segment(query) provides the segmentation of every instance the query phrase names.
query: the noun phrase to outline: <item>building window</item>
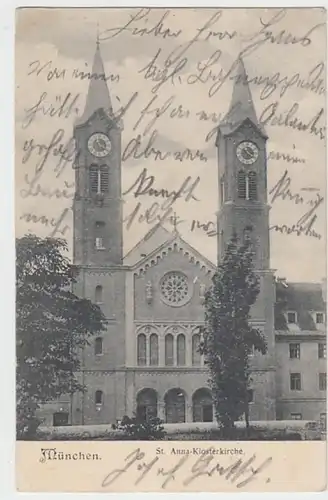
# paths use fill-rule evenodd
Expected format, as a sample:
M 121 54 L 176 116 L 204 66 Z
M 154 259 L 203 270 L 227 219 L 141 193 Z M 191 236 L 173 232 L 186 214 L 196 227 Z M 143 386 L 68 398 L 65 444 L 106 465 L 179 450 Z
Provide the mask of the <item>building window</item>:
M 201 361 L 201 355 L 199 350 L 200 344 L 200 335 L 198 334 L 196 334 L 192 336 L 192 365 L 195 366 L 199 366 Z
M 98 407 L 99 406 L 103 404 L 103 392 L 101 390 L 97 390 L 95 393 L 95 403 Z
M 89 172 L 90 185 L 90 189 L 92 193 L 99 194 L 103 194 L 108 192 L 109 184 L 109 168 L 105 165 L 98 166 L 96 165 L 91 165 Z
M 246 226 L 243 232 L 243 242 L 244 244 L 249 243 L 251 242 L 251 238 L 253 230 L 252 226 Z
M 65 426 L 69 425 L 69 414 L 68 412 L 64 412 L 60 411 L 62 412 L 57 412 L 53 414 L 53 426 Z
M 289 357 L 292 359 L 300 359 L 300 344 L 298 343 L 290 343 L 289 346 Z
M 105 248 L 104 243 L 104 237 L 105 223 L 102 221 L 97 221 L 95 224 L 95 246 L 97 250 L 102 250 Z
M 301 374 L 299 373 L 291 373 L 290 376 L 290 389 L 293 390 L 300 391 L 301 389 Z
M 146 365 L 146 335 L 144 334 L 139 334 L 137 340 L 137 363 L 140 367 Z
M 224 177 L 222 177 L 220 181 L 220 198 L 221 204 L 223 204 L 225 200 L 225 186 Z
M 177 271 L 173 271 L 166 274 L 162 279 L 160 284 L 161 296 L 164 302 L 171 306 L 179 306 L 184 305 L 188 301 L 189 297 L 189 286 L 188 279 L 186 275 L 182 273 Z
M 167 334 L 165 337 L 165 365 L 168 366 L 173 366 L 174 362 L 174 357 L 173 353 L 174 351 L 174 340 L 172 335 L 171 334 Z
M 155 366 L 157 366 L 159 361 L 158 348 L 158 337 L 155 333 L 150 335 L 150 365 Z
M 97 285 L 95 289 L 95 300 L 96 304 L 98 304 L 102 303 L 103 295 L 103 289 L 101 285 Z
M 179 334 L 177 338 L 177 365 L 180 366 L 184 366 L 186 363 L 186 348 L 185 337 L 183 334 Z
M 302 420 L 302 414 L 300 413 L 291 413 L 291 420 Z
M 246 176 L 245 172 L 241 170 L 241 171 L 238 172 L 238 198 L 242 199 L 246 199 Z
M 247 391 L 247 395 L 248 403 L 252 403 L 254 400 L 254 390 L 252 389 L 248 389 Z
M 323 324 L 324 322 L 324 314 L 320 312 L 318 313 L 316 313 L 316 324 Z
M 94 345 L 94 349 L 95 355 L 101 355 L 103 352 L 103 339 L 100 337 L 99 337 L 95 339 Z
M 238 198 L 246 200 L 257 200 L 257 176 L 256 172 L 252 171 L 247 174 L 241 169 L 238 173 L 237 187 L 238 193 Z
M 287 322 L 290 324 L 296 324 L 297 322 L 297 316 L 296 312 L 292 311 L 289 311 L 287 314 Z
M 326 391 L 327 389 L 327 384 L 326 373 L 319 373 L 319 390 L 322 391 Z
M 326 359 L 326 343 L 319 343 L 318 346 L 318 358 L 321 359 Z
M 256 172 L 252 171 L 250 172 L 249 173 L 247 179 L 248 180 L 247 185 L 248 196 L 246 197 L 250 200 L 257 200 L 257 176 Z

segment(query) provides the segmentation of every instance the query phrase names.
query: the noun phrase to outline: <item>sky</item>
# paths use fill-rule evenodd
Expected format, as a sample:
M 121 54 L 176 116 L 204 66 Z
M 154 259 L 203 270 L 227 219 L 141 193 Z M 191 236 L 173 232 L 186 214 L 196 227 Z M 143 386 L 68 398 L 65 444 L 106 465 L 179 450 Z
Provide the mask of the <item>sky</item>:
M 235 62 L 242 53 L 258 118 L 263 121 L 268 138 L 267 145 L 268 197 L 270 205 L 270 226 L 284 228 L 283 232 L 270 230 L 271 266 L 278 276 L 295 282 L 320 281 L 325 277 L 326 253 L 325 95 L 325 11 L 321 9 L 58 9 L 21 9 L 17 11 L 16 28 L 16 235 L 21 236 L 29 232 L 42 236 L 51 234 L 56 223 L 72 248 L 72 196 L 74 192 L 74 171 L 71 161 L 63 162 L 61 154 L 71 139 L 75 121 L 83 112 L 89 81 L 76 76 L 91 69 L 98 36 L 114 112 L 131 102 L 123 117 L 122 146 L 122 185 L 124 194 L 124 217 L 128 218 L 138 201 L 142 201 L 142 213 L 154 203 L 163 200 L 146 195 L 136 199 L 131 188 L 145 168 L 147 176 L 154 176 L 152 188 L 177 191 L 188 177 L 189 187 L 199 177 L 194 193 L 196 199 L 178 198 L 174 207 L 182 237 L 206 257 L 215 262 L 217 241 L 200 228 L 192 228 L 194 219 L 201 224 L 215 223 L 218 206 L 218 162 L 214 135 L 206 140 L 209 133 L 228 110 L 236 76 Z M 124 249 L 126 254 L 152 226 L 146 222 L 134 221 L 130 228 L 124 222 Z M 170 153 L 164 161 L 155 160 L 154 156 L 134 158 L 127 153 L 140 134 L 139 154 L 153 137 L 155 148 Z M 194 160 L 175 161 L 173 153 L 187 149 L 199 153 Z M 286 228 L 304 226 L 300 234 L 286 234 Z M 46 151 L 55 136 L 59 142 L 46 157 Z M 279 180 L 284 186 L 283 195 L 274 196 Z M 306 224 L 315 217 L 307 235 Z M 60 113 L 59 106 L 67 102 Z

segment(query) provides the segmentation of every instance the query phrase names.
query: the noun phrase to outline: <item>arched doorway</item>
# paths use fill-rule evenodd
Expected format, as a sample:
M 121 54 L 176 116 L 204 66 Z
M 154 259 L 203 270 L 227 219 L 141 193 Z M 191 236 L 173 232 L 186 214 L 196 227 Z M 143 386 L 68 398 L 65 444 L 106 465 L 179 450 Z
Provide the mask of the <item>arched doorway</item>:
M 166 423 L 180 423 L 185 422 L 185 396 L 183 392 L 179 389 L 171 389 L 166 393 L 165 398 L 165 411 Z
M 204 388 L 196 390 L 193 396 L 193 422 L 213 422 L 213 407 L 212 398 L 211 394 L 209 390 Z
M 151 417 L 157 417 L 157 394 L 155 390 L 146 388 L 140 391 L 137 396 L 137 417 L 143 420 L 147 420 Z

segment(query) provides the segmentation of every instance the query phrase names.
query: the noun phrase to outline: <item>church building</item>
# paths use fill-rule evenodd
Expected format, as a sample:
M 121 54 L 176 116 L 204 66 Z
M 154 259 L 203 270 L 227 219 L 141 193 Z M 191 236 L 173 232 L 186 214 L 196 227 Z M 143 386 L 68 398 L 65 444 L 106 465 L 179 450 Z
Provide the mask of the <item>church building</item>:
M 198 349 L 200 341 L 200 328 L 204 323 L 204 294 L 216 269 L 216 262 L 211 262 L 185 241 L 176 229 L 169 231 L 162 226 L 155 226 L 127 255 L 123 256 L 123 207 L 121 177 L 121 149 L 122 127 L 114 115 L 106 79 L 91 79 L 84 112 L 74 127 L 74 136 L 79 153 L 75 166 L 75 195 L 73 205 L 74 226 L 73 239 L 73 261 L 80 271 L 74 292 L 98 304 L 108 320 L 107 330 L 93 340 L 83 354 L 81 380 L 87 392 L 44 405 L 43 415 L 48 425 L 78 425 L 114 423 L 125 415 L 159 416 L 166 423 L 213 421 L 214 417 L 211 394 L 207 385 L 208 373 Z M 300 419 L 307 420 L 324 418 L 326 387 L 326 300 L 322 284 L 290 283 L 276 279 L 270 265 L 269 211 L 267 192 L 267 135 L 258 120 L 247 81 L 244 65 L 240 59 L 238 71 L 242 78 L 235 82 L 229 112 L 219 125 L 215 146 L 217 150 L 219 204 L 217 216 L 219 262 L 234 231 L 240 239 L 251 238 L 255 250 L 254 265 L 260 280 L 260 293 L 252 311 L 252 323 L 263 332 L 267 340 L 268 350 L 266 355 L 256 354 L 252 356 L 252 388 L 250 392 L 250 420 Z M 93 64 L 93 73 L 105 74 L 98 43 Z

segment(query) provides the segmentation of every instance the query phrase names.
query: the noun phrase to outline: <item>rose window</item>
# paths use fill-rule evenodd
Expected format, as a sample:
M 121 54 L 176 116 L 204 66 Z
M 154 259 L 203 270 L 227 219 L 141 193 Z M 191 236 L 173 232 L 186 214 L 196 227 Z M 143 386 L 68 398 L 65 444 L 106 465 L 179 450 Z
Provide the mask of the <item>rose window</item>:
M 188 301 L 189 297 L 189 290 L 188 279 L 183 273 L 177 272 L 170 272 L 165 275 L 161 281 L 160 288 L 163 300 L 170 305 L 174 306 L 178 306 Z

